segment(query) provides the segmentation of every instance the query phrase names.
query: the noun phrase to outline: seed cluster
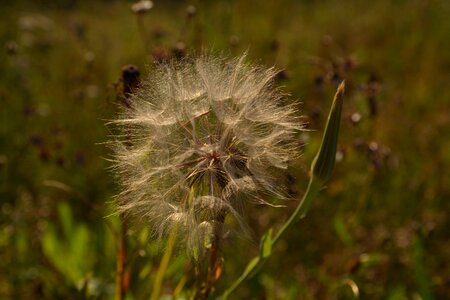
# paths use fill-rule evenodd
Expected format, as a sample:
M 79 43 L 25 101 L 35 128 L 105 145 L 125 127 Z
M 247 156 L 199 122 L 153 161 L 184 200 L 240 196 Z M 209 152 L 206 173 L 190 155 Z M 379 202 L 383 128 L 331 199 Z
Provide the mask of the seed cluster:
M 210 56 L 202 56 L 156 67 L 129 101 L 130 105 L 115 123 L 122 128 L 123 135 L 116 138 L 114 143 L 116 168 L 123 188 L 119 196 L 119 210 L 149 220 L 156 233 L 165 234 L 175 227 L 185 239 L 188 250 L 207 248 L 212 237 L 223 224 L 226 216 L 231 216 L 245 228 L 241 213 L 247 202 L 268 203 L 274 196 L 283 197 L 284 193 L 278 174 L 287 167 L 287 163 L 299 154 L 294 138 L 295 133 L 303 128 L 299 114 L 293 104 L 284 104 L 285 96 L 273 86 L 274 70 L 257 67 L 244 63 L 244 56 L 235 59 L 217 58 Z

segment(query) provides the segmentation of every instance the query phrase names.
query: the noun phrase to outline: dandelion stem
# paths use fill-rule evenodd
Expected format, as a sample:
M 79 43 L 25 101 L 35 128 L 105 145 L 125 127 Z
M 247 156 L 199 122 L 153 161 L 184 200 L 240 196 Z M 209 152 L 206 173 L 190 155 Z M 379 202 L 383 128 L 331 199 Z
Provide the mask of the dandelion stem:
M 221 234 L 223 224 L 225 220 L 225 212 L 221 212 L 216 218 L 216 222 L 217 222 L 214 226 L 214 235 L 210 251 L 210 257 L 209 268 L 206 280 L 206 284 L 202 294 L 206 300 L 210 294 L 213 290 L 216 283 L 220 276 L 221 272 L 221 259 L 219 255 L 220 248 L 220 244 L 222 233 Z
M 206 300 L 207 299 L 213 289 L 216 282 L 218 278 L 217 273 L 217 272 L 220 267 L 219 251 L 220 247 L 220 235 L 217 231 L 214 236 L 214 240 L 213 240 L 210 252 L 210 260 L 209 271 L 207 276 L 205 290 L 204 288 L 203 295 Z M 215 229 L 216 231 L 221 230 L 216 227 Z

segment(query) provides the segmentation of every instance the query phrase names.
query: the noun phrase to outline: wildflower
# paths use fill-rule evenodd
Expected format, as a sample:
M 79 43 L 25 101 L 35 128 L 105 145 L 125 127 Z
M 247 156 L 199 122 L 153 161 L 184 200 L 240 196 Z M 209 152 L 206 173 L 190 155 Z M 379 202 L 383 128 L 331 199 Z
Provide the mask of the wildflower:
M 245 56 L 235 59 L 215 58 L 211 56 L 203 56 L 197 59 L 189 58 L 162 65 L 157 65 L 147 80 L 143 80 L 140 87 L 130 98 L 130 105 L 116 122 L 123 130 L 124 135 L 114 142 L 116 168 L 120 176 L 120 182 L 123 189 L 119 196 L 119 207 L 120 211 L 148 220 L 158 235 L 167 234 L 175 227 L 184 240 L 190 253 L 211 248 L 211 241 L 223 235 L 223 225 L 228 217 L 245 227 L 240 214 L 249 202 L 269 204 L 274 196 L 283 198 L 286 192 L 281 188 L 284 177 L 279 174 L 287 168 L 287 163 L 298 155 L 298 144 L 294 139 L 295 133 L 303 128 L 294 104 L 284 104 L 284 95 L 272 85 L 276 71 L 243 63 Z

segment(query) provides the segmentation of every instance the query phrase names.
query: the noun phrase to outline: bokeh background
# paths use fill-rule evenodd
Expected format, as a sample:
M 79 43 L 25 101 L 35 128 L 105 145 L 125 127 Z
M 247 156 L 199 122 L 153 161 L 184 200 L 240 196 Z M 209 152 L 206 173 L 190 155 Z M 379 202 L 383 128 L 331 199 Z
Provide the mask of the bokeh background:
M 112 156 L 105 143 L 114 129 L 104 125 L 116 115 L 121 103 L 119 99 L 121 68 L 129 63 L 138 66 L 144 79 L 154 63 L 211 50 L 233 56 L 247 51 L 249 61 L 278 68 L 277 84 L 299 102 L 311 130 L 301 135 L 304 155 L 289 171 L 286 181 L 294 198 L 299 199 L 306 188 L 309 165 L 318 145 L 328 109 L 338 83 L 345 78 L 347 84 L 344 113 L 335 174 L 327 189 L 316 199 L 308 215 L 278 244 L 264 270 L 237 290 L 231 299 L 356 299 L 358 290 L 360 299 L 448 299 L 450 293 L 450 2 L 445 0 L 348 1 L 332 0 L 287 1 L 156 1 L 149 11 L 133 12 L 130 1 L 82 1 L 72 0 L 38 1 L 1 0 L 0 8 L 0 299 L 113 299 L 115 292 L 116 258 L 120 233 L 120 221 L 113 208 L 114 195 L 118 192 L 108 159 Z M 127 231 L 128 257 L 126 264 L 128 283 L 127 299 L 148 299 L 163 252 L 165 242 L 154 240 L 145 224 L 132 224 Z M 291 200 L 285 208 L 248 206 L 247 215 L 255 239 L 232 238 L 224 247 L 224 268 L 218 291 L 223 290 L 241 273 L 250 258 L 258 253 L 258 237 L 271 227 L 278 229 L 297 203 Z M 193 281 L 187 274 L 192 270 L 180 248 L 171 261 L 164 280 L 164 299 L 183 298 Z

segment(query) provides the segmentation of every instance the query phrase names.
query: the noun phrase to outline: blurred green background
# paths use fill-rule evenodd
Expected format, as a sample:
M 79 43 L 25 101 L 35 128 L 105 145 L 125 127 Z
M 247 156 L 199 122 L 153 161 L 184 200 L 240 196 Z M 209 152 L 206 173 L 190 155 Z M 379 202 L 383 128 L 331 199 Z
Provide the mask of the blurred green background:
M 238 55 L 247 50 L 250 61 L 280 69 L 276 83 L 302 103 L 302 110 L 312 130 L 303 134 L 304 154 L 286 179 L 292 195 L 299 199 L 306 187 L 309 165 L 318 145 L 328 109 L 338 83 L 345 78 L 347 85 L 343 122 L 335 174 L 328 187 L 314 203 L 308 216 L 278 244 L 264 271 L 241 286 L 231 299 L 356 299 L 357 290 L 361 299 L 447 299 L 450 294 L 450 89 L 450 2 L 446 0 L 346 1 L 335 0 L 283 1 L 155 1 L 153 9 L 140 13 L 133 12 L 129 1 L 79 1 L 75 0 L 37 1 L 2 0 L 0 7 L 0 299 L 114 299 L 115 290 L 116 256 L 121 224 L 113 209 L 114 195 L 118 192 L 108 159 L 111 153 L 104 144 L 113 130 L 104 124 L 114 118 L 121 104 L 116 95 L 122 66 L 133 63 L 139 67 L 144 78 L 154 62 L 211 49 L 230 55 Z M 155 241 L 144 224 L 132 224 L 127 233 L 128 247 L 127 274 L 129 281 L 127 299 L 148 299 L 164 248 L 164 241 Z M 246 211 L 255 240 L 234 238 L 224 245 L 224 270 L 217 290 L 222 290 L 238 276 L 250 258 L 258 253 L 257 239 L 270 227 L 278 228 L 293 210 L 297 201 L 290 201 L 285 208 L 251 207 Z M 170 263 L 164 282 L 165 299 L 170 299 L 177 287 L 185 287 L 176 297 L 182 300 L 193 280 L 186 276 L 191 268 L 180 248 Z

